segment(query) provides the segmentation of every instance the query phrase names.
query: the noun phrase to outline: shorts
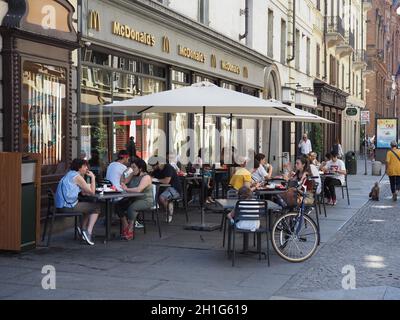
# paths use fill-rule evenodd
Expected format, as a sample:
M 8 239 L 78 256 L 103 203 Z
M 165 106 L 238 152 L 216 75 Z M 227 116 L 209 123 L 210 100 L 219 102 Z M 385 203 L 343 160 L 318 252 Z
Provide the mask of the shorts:
M 160 196 L 169 201 L 172 200 L 176 200 L 180 198 L 180 194 L 179 193 L 176 189 L 172 187 L 168 187 L 167 189 L 162 192 Z

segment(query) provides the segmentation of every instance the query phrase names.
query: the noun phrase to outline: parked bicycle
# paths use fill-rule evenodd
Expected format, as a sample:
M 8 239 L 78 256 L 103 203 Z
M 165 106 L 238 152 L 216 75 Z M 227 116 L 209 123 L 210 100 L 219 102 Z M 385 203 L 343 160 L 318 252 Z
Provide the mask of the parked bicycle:
M 305 201 L 307 193 L 307 189 L 305 185 L 301 185 L 296 188 L 298 193 L 302 197 L 301 204 L 285 213 L 277 219 L 273 226 L 271 234 L 273 248 L 280 257 L 290 262 L 302 262 L 308 259 L 315 253 L 319 240 L 319 234 L 317 225 L 309 215 L 313 209 L 305 205 Z

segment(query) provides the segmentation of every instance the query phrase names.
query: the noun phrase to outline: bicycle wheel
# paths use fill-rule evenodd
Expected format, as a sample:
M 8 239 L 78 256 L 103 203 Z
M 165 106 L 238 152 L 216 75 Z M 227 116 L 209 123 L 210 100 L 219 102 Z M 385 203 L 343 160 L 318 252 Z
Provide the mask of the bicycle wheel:
M 300 262 L 304 261 L 313 255 L 316 250 L 319 240 L 318 230 L 314 221 L 306 215 L 300 216 L 299 213 L 291 212 L 280 217 L 275 223 L 272 229 L 272 235 L 271 233 L 273 247 L 280 257 L 290 262 Z

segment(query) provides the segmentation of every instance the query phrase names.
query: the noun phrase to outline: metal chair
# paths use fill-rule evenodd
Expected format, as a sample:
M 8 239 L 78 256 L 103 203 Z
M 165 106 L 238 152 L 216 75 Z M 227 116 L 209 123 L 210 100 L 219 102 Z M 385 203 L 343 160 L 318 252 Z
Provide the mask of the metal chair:
M 225 211 L 222 212 L 222 218 L 221 220 L 220 231 L 224 230 L 223 231 L 223 248 L 225 245 L 226 225 L 227 218 L 226 216 L 227 212 Z M 238 191 L 235 189 L 229 189 L 227 192 L 227 199 L 238 199 Z
M 54 192 L 49 188 L 47 192 L 48 196 L 48 203 L 47 214 L 45 220 L 44 231 L 42 237 L 42 241 L 46 240 L 45 239 L 47 230 L 48 220 L 51 219 L 49 232 L 47 242 L 47 247 L 51 246 L 50 245 L 53 227 L 55 219 L 59 217 L 75 217 L 75 228 L 74 239 L 77 240 L 78 217 L 80 220 L 80 227 L 82 231 L 82 221 L 83 213 L 79 212 L 60 212 L 55 206 L 54 196 Z
M 152 213 L 152 221 L 156 223 L 158 228 L 159 235 L 160 239 L 162 236 L 161 227 L 159 219 L 159 207 L 158 202 L 156 197 L 157 191 L 157 187 L 153 183 L 152 187 L 153 195 L 153 203 L 152 207 L 147 210 L 142 210 L 138 211 L 138 216 L 141 215 L 144 228 L 143 227 L 145 235 L 146 233 L 146 221 L 149 221 L 145 219 L 145 213 L 149 211 Z M 154 215 L 156 215 L 156 220 L 154 219 Z
M 228 257 L 232 253 L 232 266 L 235 266 L 236 251 L 235 247 L 236 243 L 236 234 L 239 233 L 247 234 L 252 233 L 257 235 L 257 244 L 258 250 L 259 260 L 261 260 L 261 254 L 263 254 L 261 251 L 261 237 L 264 232 L 267 236 L 267 253 L 265 254 L 268 261 L 268 266 L 270 266 L 269 251 L 269 234 L 267 218 L 268 215 L 267 202 L 263 200 L 240 200 L 236 203 L 235 212 L 234 224 L 229 226 L 228 241 Z M 265 218 L 266 227 L 260 227 L 253 231 L 245 229 L 238 228 L 238 221 L 260 221 Z M 231 249 L 231 240 L 232 242 L 232 250 Z
M 347 173 L 345 176 L 345 185 L 341 184 L 342 196 L 343 200 L 345 198 L 344 193 L 344 189 L 346 189 L 346 190 L 348 205 L 350 205 L 349 195 L 348 186 Z

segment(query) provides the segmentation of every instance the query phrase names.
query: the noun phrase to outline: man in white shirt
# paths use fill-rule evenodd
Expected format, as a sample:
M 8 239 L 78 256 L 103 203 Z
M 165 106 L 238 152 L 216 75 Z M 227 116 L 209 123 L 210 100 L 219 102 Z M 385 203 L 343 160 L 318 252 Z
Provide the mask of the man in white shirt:
M 347 173 L 344 162 L 338 158 L 338 154 L 336 152 L 332 152 L 332 159 L 326 163 L 325 167 L 322 170 L 327 173 L 335 174 L 331 177 L 325 177 L 325 194 L 328 199 L 328 204 L 336 205 L 336 199 L 335 186 L 339 186 L 345 184 L 345 176 Z
M 119 191 L 123 191 L 122 187 L 121 186 L 121 178 L 123 174 L 127 169 L 127 166 L 129 162 L 129 155 L 128 151 L 124 150 L 120 150 L 117 157 L 117 160 L 113 162 L 108 166 L 106 175 L 106 179 L 110 181 L 116 188 Z
M 308 156 L 311 151 L 312 153 L 312 147 L 311 142 L 308 138 L 307 134 L 305 133 L 304 132 L 302 140 L 300 141 L 298 146 L 300 150 L 301 155 L 305 155 Z

